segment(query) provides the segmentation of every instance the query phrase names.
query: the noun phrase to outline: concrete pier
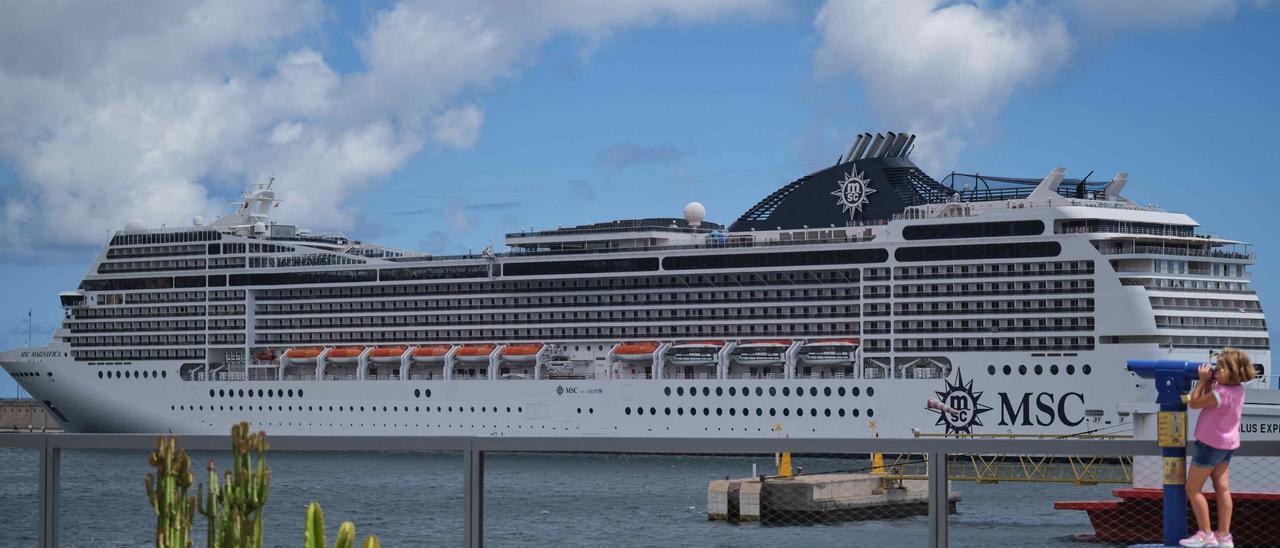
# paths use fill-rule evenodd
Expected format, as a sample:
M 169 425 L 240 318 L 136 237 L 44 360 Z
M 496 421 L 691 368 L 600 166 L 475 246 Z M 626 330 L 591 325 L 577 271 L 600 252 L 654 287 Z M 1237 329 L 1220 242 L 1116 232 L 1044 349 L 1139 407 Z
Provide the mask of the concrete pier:
M 60 431 L 61 427 L 55 419 L 49 416 L 44 407 L 38 401 L 31 399 L 2 398 L 0 402 L 0 431 Z
M 843 473 L 804 475 L 787 478 L 772 477 L 713 480 L 708 485 L 708 519 L 715 521 L 748 522 L 757 521 L 780 525 L 896 518 L 928 514 L 928 489 L 926 480 L 888 481 L 877 475 Z M 953 513 L 960 496 L 948 486 L 948 510 Z

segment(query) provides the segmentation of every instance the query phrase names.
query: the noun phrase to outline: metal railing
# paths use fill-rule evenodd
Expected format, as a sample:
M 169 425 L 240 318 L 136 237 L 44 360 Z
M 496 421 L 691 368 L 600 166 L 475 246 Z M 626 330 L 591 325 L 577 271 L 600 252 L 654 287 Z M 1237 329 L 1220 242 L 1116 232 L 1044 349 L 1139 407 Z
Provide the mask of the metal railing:
M 464 546 L 482 547 L 484 537 L 485 457 L 491 453 L 595 453 L 610 454 L 757 455 L 787 452 L 815 455 L 841 455 L 881 453 L 926 455 L 928 546 L 937 547 L 948 546 L 949 466 L 962 465 L 978 455 L 1073 455 L 1077 456 L 1158 455 L 1161 451 L 1154 441 L 1123 439 L 930 438 L 876 439 L 810 438 L 763 438 L 489 437 L 292 436 L 270 436 L 271 451 L 421 452 L 428 451 L 460 452 L 463 456 L 463 486 Z M 61 451 L 65 450 L 153 450 L 157 434 L 12 433 L 0 435 L 0 447 L 38 450 L 38 546 L 57 547 L 59 535 Z M 179 444 L 188 451 L 222 451 L 231 446 L 229 436 L 183 435 Z M 1247 441 L 1234 455 L 1280 457 L 1280 441 Z

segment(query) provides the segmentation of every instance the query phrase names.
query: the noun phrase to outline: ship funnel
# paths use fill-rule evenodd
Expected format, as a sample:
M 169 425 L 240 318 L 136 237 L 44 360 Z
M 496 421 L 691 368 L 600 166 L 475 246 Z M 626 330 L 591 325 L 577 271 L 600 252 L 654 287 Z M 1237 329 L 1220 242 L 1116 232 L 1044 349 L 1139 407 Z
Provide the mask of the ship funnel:
M 860 153 L 861 148 L 865 146 L 864 141 L 869 137 L 865 134 L 859 134 L 855 139 L 844 159 L 845 162 L 852 161 L 858 159 L 856 156 Z

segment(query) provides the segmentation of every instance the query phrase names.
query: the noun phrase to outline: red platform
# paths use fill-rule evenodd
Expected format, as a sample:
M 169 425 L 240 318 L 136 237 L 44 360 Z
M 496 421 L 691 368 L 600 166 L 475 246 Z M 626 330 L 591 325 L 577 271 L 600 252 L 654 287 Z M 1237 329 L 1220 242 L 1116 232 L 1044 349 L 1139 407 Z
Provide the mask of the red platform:
M 1054 509 L 1086 511 L 1094 528 L 1094 534 L 1080 537 L 1105 542 L 1128 543 L 1160 543 L 1163 539 L 1162 508 L 1163 490 L 1143 488 L 1119 488 L 1112 493 L 1121 500 L 1094 501 L 1062 501 L 1054 503 Z M 1232 492 L 1233 507 L 1231 531 L 1236 545 L 1261 546 L 1280 546 L 1280 524 L 1276 519 L 1280 514 L 1280 493 L 1260 493 Z M 1211 492 L 1204 492 L 1209 504 L 1211 520 L 1216 525 L 1216 495 Z M 1195 519 L 1188 504 L 1188 536 L 1195 528 Z

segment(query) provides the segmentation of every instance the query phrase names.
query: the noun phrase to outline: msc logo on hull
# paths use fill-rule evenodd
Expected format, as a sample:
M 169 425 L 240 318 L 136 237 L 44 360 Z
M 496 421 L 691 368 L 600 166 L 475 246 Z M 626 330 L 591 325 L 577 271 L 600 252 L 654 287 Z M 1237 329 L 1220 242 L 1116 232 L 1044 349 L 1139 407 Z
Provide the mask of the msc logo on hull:
M 1068 392 L 1059 394 L 1047 392 L 996 393 L 999 403 L 999 426 L 1046 427 L 1057 425 L 1072 427 L 1080 425 L 1085 419 L 1085 395 L 1079 392 Z M 945 428 L 946 434 L 972 434 L 974 427 L 984 426 L 980 415 L 993 409 L 982 402 L 984 392 L 975 390 L 973 380 L 965 380 L 958 369 L 954 381 L 944 378 L 944 390 L 935 392 L 941 404 L 936 424 Z

